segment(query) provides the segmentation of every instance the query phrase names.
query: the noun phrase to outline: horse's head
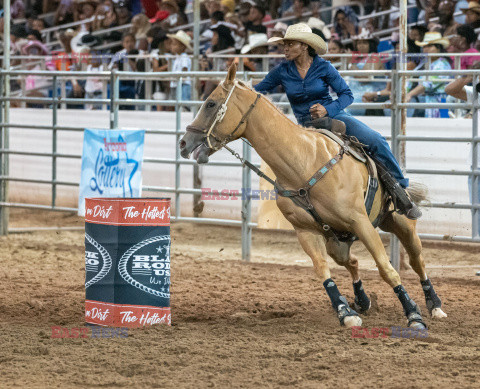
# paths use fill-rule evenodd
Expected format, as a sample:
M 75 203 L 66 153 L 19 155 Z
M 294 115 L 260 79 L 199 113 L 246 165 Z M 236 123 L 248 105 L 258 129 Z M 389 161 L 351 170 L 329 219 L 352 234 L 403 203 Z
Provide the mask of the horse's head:
M 180 151 L 182 157 L 188 159 L 193 151 L 195 161 L 200 164 L 208 162 L 209 156 L 229 142 L 239 138 L 243 133 L 245 129 L 245 125 L 241 123 L 245 109 L 245 102 L 241 102 L 242 99 L 240 91 L 248 88 L 240 87 L 235 79 L 236 71 L 236 65 L 232 64 L 224 81 L 220 83 L 203 104 L 194 120 L 186 129 L 186 133 L 179 143 Z

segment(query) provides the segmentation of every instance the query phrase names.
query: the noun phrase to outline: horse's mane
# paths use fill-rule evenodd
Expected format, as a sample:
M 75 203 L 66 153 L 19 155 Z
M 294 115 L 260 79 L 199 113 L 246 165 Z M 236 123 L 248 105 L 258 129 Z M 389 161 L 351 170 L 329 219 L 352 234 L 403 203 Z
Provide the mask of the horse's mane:
M 283 111 L 273 102 L 269 96 L 262 94 L 262 97 L 267 101 L 269 105 L 282 115 L 285 119 L 289 120 L 293 125 L 299 126 L 299 125 L 295 123 L 287 117 Z M 245 82 L 241 80 L 236 79 L 235 81 L 235 85 L 240 89 L 247 90 L 257 93 L 253 88 L 251 82 L 252 81 Z M 223 83 L 222 81 L 222 86 L 224 89 Z

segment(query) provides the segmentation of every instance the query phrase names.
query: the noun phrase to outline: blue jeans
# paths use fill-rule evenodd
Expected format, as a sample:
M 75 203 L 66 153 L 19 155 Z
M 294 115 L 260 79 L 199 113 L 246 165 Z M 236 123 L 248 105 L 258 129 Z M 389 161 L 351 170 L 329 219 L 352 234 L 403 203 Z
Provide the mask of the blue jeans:
M 354 136 L 362 143 L 368 146 L 367 151 L 371 153 L 375 158 L 387 168 L 394 178 L 399 182 L 402 187 L 406 188 L 409 184 L 409 180 L 404 177 L 401 169 L 384 137 L 379 133 L 373 130 L 363 123 L 348 113 L 341 111 L 331 118 L 345 122 L 347 135 Z

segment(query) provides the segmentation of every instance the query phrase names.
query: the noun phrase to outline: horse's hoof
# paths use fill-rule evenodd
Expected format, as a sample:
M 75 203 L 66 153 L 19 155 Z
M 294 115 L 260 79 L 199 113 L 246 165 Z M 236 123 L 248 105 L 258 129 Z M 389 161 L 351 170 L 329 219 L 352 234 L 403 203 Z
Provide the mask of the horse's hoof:
M 366 314 L 370 309 L 372 304 L 371 303 L 370 298 L 368 301 L 368 305 L 364 305 L 362 306 L 357 303 L 357 299 L 356 298 L 353 305 L 355 310 L 360 314 Z
M 431 312 L 431 317 L 435 319 L 439 319 L 446 318 L 447 316 L 447 314 L 443 312 L 441 308 L 434 308 Z
M 358 316 L 348 316 L 344 318 L 344 326 L 347 326 L 345 327 L 350 328 L 356 326 L 360 327 L 362 324 L 362 319 Z
M 410 328 L 416 329 L 419 330 L 425 329 L 427 328 L 425 324 L 422 322 L 413 321 L 407 326 Z
M 355 326 L 361 326 L 362 322 L 361 318 L 358 316 L 357 312 L 348 306 L 348 304 L 343 304 L 338 307 L 338 317 L 342 326 L 350 327 Z
M 408 318 L 408 327 L 420 330 L 421 329 L 427 329 L 427 325 L 423 322 L 423 318 L 419 312 L 413 312 L 408 315 L 407 320 Z

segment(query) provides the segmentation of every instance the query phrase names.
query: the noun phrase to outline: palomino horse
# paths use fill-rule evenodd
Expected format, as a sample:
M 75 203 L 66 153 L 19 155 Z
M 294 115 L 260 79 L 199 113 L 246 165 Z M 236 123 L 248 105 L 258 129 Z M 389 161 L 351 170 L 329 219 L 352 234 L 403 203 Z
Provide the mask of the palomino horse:
M 235 80 L 236 66 L 232 64 L 225 79 L 204 103 L 179 145 L 182 157 L 189 158 L 192 151 L 198 163 L 208 163 L 208 156 L 231 141 L 241 137 L 248 140 L 264 161 L 269 165 L 276 176 L 278 184 L 283 188 L 294 190 L 304 187 L 305 182 L 323 166 L 327 165 L 339 152 L 340 146 L 328 137 L 295 124 L 276 108 L 267 98 L 263 97 L 241 81 Z M 345 154 L 320 181 L 310 189 L 309 198 L 317 213 L 325 223 L 337 231 L 351 232 L 361 240 L 373 257 L 383 280 L 393 288 L 403 307 L 409 326 L 419 329 L 426 328 L 419 308 L 409 296 L 402 285 L 399 275 L 391 265 L 379 235 L 371 223 L 381 212 L 385 195 L 382 188 L 377 191 L 370 216 L 365 212 L 364 195 L 367 187 L 368 175 L 366 165 Z M 349 327 L 361 325 L 362 321 L 357 312 L 350 307 L 331 278 L 326 259 L 328 253 L 338 264 L 345 266 L 350 273 L 354 283 L 355 309 L 364 314 L 370 307 L 370 301 L 362 286 L 358 273 L 358 261 L 350 252 L 351 243 L 343 243 L 329 237 L 311 214 L 288 198 L 278 196 L 277 205 L 285 217 L 294 227 L 302 248 L 312 259 L 315 272 L 323 283 L 341 324 Z M 379 226 L 385 231 L 392 232 L 398 237 L 408 253 L 411 266 L 420 278 L 429 312 L 435 318 L 446 317 L 441 308 L 441 302 L 426 275 L 421 243 L 416 231 L 416 222 L 396 213 L 390 213 Z

